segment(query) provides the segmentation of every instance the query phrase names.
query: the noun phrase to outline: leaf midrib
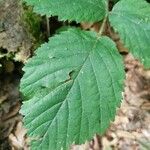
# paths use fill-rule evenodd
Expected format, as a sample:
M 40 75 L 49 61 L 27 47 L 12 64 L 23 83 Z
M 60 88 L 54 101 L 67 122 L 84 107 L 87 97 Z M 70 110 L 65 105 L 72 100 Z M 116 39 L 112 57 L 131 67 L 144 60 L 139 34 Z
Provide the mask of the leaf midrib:
M 67 97 L 69 94 L 71 90 L 74 85 L 76 79 L 79 75 L 84 65 L 89 57 L 91 53 L 94 49 L 98 41 L 101 37 L 98 36 L 98 33 L 96 39 L 94 43 L 91 51 L 89 51 L 89 53 L 85 59 L 83 63 L 83 66 L 82 64 L 80 70 L 79 70 L 77 75 L 73 80 L 73 82 L 70 88 L 70 90 L 68 90 L 68 92 L 65 98 L 64 99 L 64 100 L 60 106 L 55 116 L 52 120 L 53 121 L 49 123 L 51 124 L 47 125 L 50 127 L 56 118 L 58 114 L 61 109 L 61 108 L 66 101 Z M 49 127 L 48 129 L 44 135 L 43 135 L 42 139 L 44 139 L 47 134 L 49 130 Z M 43 141 L 44 140 L 42 140 L 39 146 L 41 146 L 41 145 Z

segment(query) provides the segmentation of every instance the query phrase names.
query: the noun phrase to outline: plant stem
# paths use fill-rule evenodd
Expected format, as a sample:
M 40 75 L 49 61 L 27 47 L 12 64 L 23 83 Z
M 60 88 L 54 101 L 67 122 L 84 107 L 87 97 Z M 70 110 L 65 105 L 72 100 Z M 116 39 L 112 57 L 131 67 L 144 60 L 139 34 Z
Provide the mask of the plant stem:
M 108 0 L 106 6 L 107 4 L 106 13 L 106 14 L 103 20 L 102 24 L 98 33 L 98 36 L 101 36 L 103 33 L 105 29 L 105 26 L 107 21 L 109 10 L 109 0 Z
M 47 36 L 49 39 L 50 35 L 50 27 L 49 22 L 49 18 L 46 16 L 47 29 Z
M 107 20 L 107 15 L 106 15 L 103 21 L 99 31 L 98 34 L 100 36 L 103 34 Z

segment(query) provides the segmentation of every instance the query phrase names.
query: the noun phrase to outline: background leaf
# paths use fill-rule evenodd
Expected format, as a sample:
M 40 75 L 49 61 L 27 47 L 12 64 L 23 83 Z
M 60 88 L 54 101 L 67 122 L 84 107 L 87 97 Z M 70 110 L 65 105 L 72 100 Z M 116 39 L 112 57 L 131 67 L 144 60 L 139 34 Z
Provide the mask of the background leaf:
M 81 21 L 92 22 L 98 21 L 103 19 L 106 13 L 107 9 L 107 0 L 69 0 L 25 0 L 28 4 L 34 6 L 34 11 L 42 15 L 53 16 L 59 16 L 59 20 L 65 20 L 81 22 Z
M 118 52 L 114 43 L 107 37 L 102 37 L 98 38 L 94 32 L 82 31 L 78 29 L 69 29 L 69 30 L 49 39 L 49 43 L 42 45 L 37 51 L 36 56 L 29 60 L 29 61 L 24 68 L 25 74 L 21 82 L 21 90 L 24 95 L 25 100 L 21 110 L 22 114 L 25 115 L 24 122 L 30 136 L 34 139 L 32 142 L 32 149 L 47 150 L 45 149 L 60 150 L 62 146 L 66 150 L 73 143 L 79 144 L 83 143 L 87 140 L 90 140 L 97 133 L 103 134 L 109 126 L 110 121 L 114 119 L 115 115 L 116 109 L 120 104 L 122 96 L 123 83 L 124 77 L 124 69 L 122 59 Z
M 150 68 L 150 4 L 148 3 L 144 0 L 121 0 L 115 5 L 109 17 L 111 24 L 114 28 L 118 32 L 126 46 L 136 58 L 140 59 L 143 64 L 144 64 L 146 68 Z

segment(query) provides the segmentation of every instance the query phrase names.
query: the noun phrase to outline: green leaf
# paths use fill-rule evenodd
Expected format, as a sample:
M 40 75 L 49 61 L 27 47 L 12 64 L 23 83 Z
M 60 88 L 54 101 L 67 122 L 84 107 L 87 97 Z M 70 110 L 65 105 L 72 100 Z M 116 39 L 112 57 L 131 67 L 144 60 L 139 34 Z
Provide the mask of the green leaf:
M 53 16 L 59 16 L 59 20 L 65 20 L 74 21 L 72 20 L 79 22 L 83 21 L 88 22 L 93 22 L 102 20 L 107 12 L 107 0 L 69 0 L 25 0 L 28 4 L 34 6 L 34 11 L 42 15 Z
M 117 32 L 118 31 L 121 38 L 125 44 L 125 45 L 131 52 L 136 58 L 140 59 L 143 64 L 144 64 L 146 68 L 150 68 L 150 4 L 148 3 L 144 0 L 121 0 L 115 5 L 109 17 L 111 24 L 114 28 Z
M 74 143 L 79 144 L 83 143 L 87 140 L 90 140 L 97 133 L 103 134 L 109 126 L 111 120 L 115 118 L 116 109 L 120 104 L 122 96 L 123 84 L 124 76 L 125 74 L 121 55 L 119 54 L 113 41 L 106 37 L 97 37 L 96 33 L 87 31 L 82 31 L 78 29 L 70 29 L 67 31 L 63 32 L 59 35 L 52 37 L 48 43 L 41 46 L 37 51 L 36 56 L 29 60 L 29 61 L 24 68 L 25 74 L 22 79 L 21 84 L 21 90 L 24 95 L 26 101 L 24 101 L 21 111 L 24 116 L 25 114 L 24 123 L 32 140 L 32 149 L 45 150 L 53 150 L 68 149 L 70 145 Z

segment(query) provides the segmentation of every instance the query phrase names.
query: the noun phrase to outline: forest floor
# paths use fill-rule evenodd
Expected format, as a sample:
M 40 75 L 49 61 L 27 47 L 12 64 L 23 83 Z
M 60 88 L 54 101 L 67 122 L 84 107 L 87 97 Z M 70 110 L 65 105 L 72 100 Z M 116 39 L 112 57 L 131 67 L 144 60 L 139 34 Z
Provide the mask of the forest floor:
M 22 117 L 19 112 L 21 105 L 21 96 L 19 92 L 19 88 L 20 80 L 23 74 L 22 70 L 23 64 L 32 53 L 33 43 L 36 41 L 28 34 L 29 30 L 25 29 L 26 24 L 20 22 L 20 12 L 22 12 L 22 8 L 18 0 L 5 0 L 0 6 L 0 65 L 2 66 L 2 70 L 0 66 L 0 150 L 29 150 L 29 143 L 30 139 L 26 135 L 26 131 L 23 126 Z M 72 146 L 71 150 L 150 150 L 150 70 L 144 70 L 143 66 L 129 54 L 127 53 L 123 55 L 125 64 L 126 74 L 125 89 L 123 93 L 124 97 L 120 108 L 118 108 L 116 117 L 114 122 L 111 123 L 110 127 L 107 131 L 105 135 L 101 136 L 96 135 L 91 142 L 87 142 L 80 146 Z M 38 18 L 34 23 L 42 21 Z M 36 36 L 40 35 L 40 33 L 32 33 Z M 82 24 L 82 28 L 87 28 L 84 24 Z M 45 22 L 42 24 L 45 25 Z
M 124 99 L 121 106 L 117 111 L 117 115 L 114 122 L 112 122 L 110 127 L 105 135 L 101 137 L 96 135 L 92 141 L 80 146 L 73 146 L 71 150 L 109 150 L 113 149 L 118 150 L 150 150 L 150 71 L 145 71 L 138 61 L 134 60 L 130 55 L 125 55 L 126 73 L 126 79 L 125 86 Z M 20 108 L 21 104 L 21 101 L 19 93 L 19 84 L 21 76 L 15 70 L 14 73 L 8 74 L 1 74 L 0 83 L 0 102 L 1 106 L 0 109 L 0 150 L 6 150 L 13 149 L 18 150 L 22 149 L 27 150 L 29 149 L 28 144 L 28 139 L 26 136 L 26 130 L 23 128 L 22 117 L 19 113 Z

